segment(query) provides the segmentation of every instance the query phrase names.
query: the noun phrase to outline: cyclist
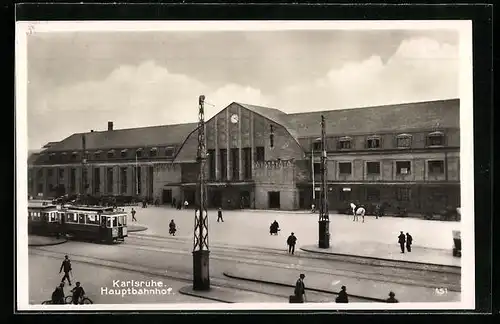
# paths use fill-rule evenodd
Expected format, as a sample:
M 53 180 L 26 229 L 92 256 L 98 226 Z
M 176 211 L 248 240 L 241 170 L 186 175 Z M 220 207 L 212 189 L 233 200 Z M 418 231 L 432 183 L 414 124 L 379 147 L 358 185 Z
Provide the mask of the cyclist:
M 76 305 L 80 303 L 80 300 L 84 297 L 85 293 L 84 289 L 81 286 L 80 282 L 76 282 L 76 287 L 71 290 L 72 294 L 72 303 Z
M 56 287 L 52 294 L 52 298 L 51 299 L 53 304 L 65 304 L 64 299 L 65 298 L 64 291 L 64 282 L 61 282 L 58 287 Z

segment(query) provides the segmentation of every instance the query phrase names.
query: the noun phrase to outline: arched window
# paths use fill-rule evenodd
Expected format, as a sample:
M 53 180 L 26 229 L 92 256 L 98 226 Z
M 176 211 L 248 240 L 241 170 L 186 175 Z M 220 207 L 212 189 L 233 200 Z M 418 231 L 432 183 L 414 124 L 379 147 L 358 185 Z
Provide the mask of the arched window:
M 410 148 L 412 143 L 412 136 L 409 134 L 400 134 L 396 136 L 396 144 L 397 148 Z
M 353 148 L 352 143 L 352 138 L 347 136 L 346 136 L 339 138 L 337 145 L 338 145 L 338 149 L 351 149 Z
M 375 136 L 369 136 L 366 141 L 366 148 L 373 149 L 382 147 L 381 146 L 381 140 L 380 136 Z
M 444 133 L 440 131 L 434 131 L 436 132 L 429 133 L 427 137 L 427 146 L 433 147 L 438 146 L 444 146 L 444 142 L 445 138 Z

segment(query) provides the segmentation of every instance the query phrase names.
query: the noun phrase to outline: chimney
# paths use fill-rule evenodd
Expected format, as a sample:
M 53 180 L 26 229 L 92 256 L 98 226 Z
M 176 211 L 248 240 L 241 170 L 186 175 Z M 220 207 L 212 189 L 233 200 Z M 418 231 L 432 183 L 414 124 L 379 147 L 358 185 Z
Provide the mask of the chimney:
M 108 121 L 108 131 L 112 131 L 113 129 L 113 122 L 112 121 Z

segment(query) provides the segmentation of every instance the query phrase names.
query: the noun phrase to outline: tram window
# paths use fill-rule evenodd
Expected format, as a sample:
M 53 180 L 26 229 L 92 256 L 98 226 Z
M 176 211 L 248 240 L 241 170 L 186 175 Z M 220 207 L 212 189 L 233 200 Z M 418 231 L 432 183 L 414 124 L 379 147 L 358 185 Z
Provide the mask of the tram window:
M 78 221 L 78 215 L 73 213 L 67 213 L 66 216 L 66 222 L 75 223 L 79 222 Z
M 117 227 L 118 226 L 117 221 L 117 217 L 112 217 L 113 221 L 113 227 Z
M 85 214 L 78 214 L 78 223 L 81 224 L 85 224 Z
M 107 221 L 106 223 L 108 228 L 112 228 L 112 221 L 111 217 L 107 217 Z
M 123 225 L 126 226 L 127 224 L 127 216 L 123 216 Z
M 56 213 L 50 213 L 50 220 L 51 222 L 55 222 L 57 220 Z
M 123 216 L 118 216 L 117 218 L 118 226 L 123 226 Z
M 106 225 L 106 217 L 102 217 L 102 215 L 100 219 L 101 223 L 101 227 L 105 227 Z
M 97 215 L 93 214 L 87 214 L 86 217 L 86 224 L 93 224 L 98 225 L 99 223 L 99 219 Z

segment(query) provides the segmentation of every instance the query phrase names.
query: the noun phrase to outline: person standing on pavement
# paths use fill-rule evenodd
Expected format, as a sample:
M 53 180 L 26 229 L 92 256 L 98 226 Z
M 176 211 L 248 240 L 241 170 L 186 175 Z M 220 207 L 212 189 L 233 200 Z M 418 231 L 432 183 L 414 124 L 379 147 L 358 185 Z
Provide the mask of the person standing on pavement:
M 288 253 L 294 254 L 296 242 L 297 241 L 297 237 L 295 236 L 293 232 L 292 232 L 290 236 L 289 236 L 287 240 L 288 248 Z
M 218 209 L 218 213 L 217 222 L 221 221 L 224 222 L 222 215 L 222 211 L 220 207 Z
M 408 233 L 406 233 L 406 248 L 408 252 L 411 252 L 411 247 L 413 239 L 411 235 Z
M 294 293 L 296 300 L 299 303 L 304 303 L 306 300 L 305 289 L 305 285 L 303 280 L 305 279 L 305 275 L 304 274 L 300 274 L 299 278 L 296 283 Z
M 346 286 L 342 286 L 341 289 L 342 290 L 338 293 L 338 297 L 336 299 L 336 303 L 348 303 L 348 296 L 346 290 Z
M 135 217 L 136 211 L 135 212 L 134 208 L 132 208 L 131 213 L 132 217 L 132 221 L 137 221 Z
M 52 304 L 65 304 L 64 298 L 65 300 L 64 286 L 64 282 L 61 282 L 57 288 L 53 291 L 52 296 L 51 295 Z
M 66 255 L 61 265 L 59 273 L 61 273 L 64 269 L 64 275 L 62 279 L 61 280 L 62 284 L 67 279 L 70 286 L 71 286 L 70 273 L 72 270 L 71 262 L 69 259 L 68 255 Z
M 401 253 L 405 253 L 405 246 L 406 238 L 404 233 L 402 232 L 404 231 L 400 231 L 400 235 L 398 237 L 398 241 L 400 245 L 401 251 Z
M 398 301 L 399 300 L 395 299 L 395 293 L 391 291 L 389 294 L 389 298 L 385 301 L 388 303 L 398 303 Z

